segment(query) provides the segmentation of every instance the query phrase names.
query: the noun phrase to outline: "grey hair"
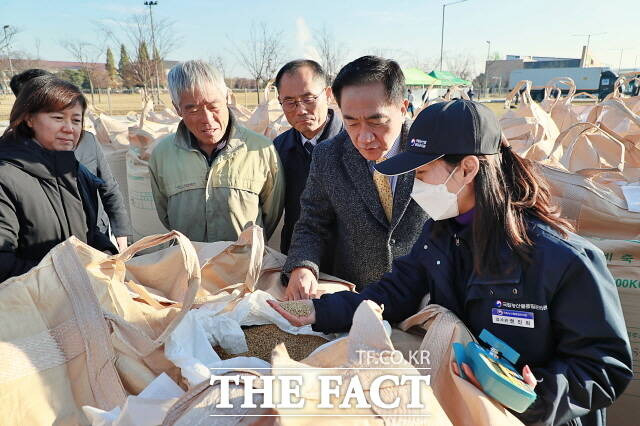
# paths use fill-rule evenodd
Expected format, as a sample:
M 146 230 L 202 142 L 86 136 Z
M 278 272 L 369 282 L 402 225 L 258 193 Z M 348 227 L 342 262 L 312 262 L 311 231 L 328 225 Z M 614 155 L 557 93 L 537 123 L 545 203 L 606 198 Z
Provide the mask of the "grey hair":
M 192 92 L 197 89 L 198 91 L 205 92 L 208 85 L 212 85 L 218 89 L 226 98 L 228 91 L 224 78 L 221 72 L 209 64 L 201 60 L 191 60 L 176 64 L 169 72 L 167 77 L 170 96 L 174 104 L 177 108 L 180 104 L 181 95 L 186 91 Z

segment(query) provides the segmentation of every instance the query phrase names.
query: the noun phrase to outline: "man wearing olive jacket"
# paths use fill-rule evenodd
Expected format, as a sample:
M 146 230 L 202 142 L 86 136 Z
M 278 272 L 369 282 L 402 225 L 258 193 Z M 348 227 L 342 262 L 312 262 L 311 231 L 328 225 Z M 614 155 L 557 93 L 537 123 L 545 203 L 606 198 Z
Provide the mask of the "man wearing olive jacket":
M 264 227 L 266 241 L 274 231 L 282 214 L 284 194 L 284 182 L 282 168 L 275 148 L 269 139 L 237 124 L 226 105 L 227 89 L 221 74 L 203 61 L 188 61 L 176 65 L 168 74 L 168 84 L 173 103 L 182 119 L 176 132 L 162 139 L 153 151 L 149 164 L 153 195 L 160 221 L 169 229 L 178 230 L 194 241 L 206 242 L 223 241 L 235 241 L 240 233 L 251 223 Z

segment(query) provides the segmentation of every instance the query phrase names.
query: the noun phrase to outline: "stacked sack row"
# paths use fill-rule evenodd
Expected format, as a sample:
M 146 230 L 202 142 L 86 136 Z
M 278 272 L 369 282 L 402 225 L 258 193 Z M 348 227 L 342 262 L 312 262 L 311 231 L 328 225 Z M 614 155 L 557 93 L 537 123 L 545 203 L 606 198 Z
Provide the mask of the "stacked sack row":
M 634 355 L 634 365 L 640 365 L 640 96 L 624 97 L 621 89 L 637 77 L 624 75 L 616 81 L 614 92 L 599 102 L 590 95 L 576 92 L 576 86 L 571 78 L 557 78 L 548 83 L 543 101 L 537 105 L 530 96 L 531 81 L 521 81 L 507 97 L 505 106 L 510 110 L 500 119 L 504 134 L 515 151 L 525 158 L 538 162 L 543 175 L 547 178 L 554 199 L 561 209 L 562 215 L 574 225 L 577 233 L 587 238 L 603 250 L 618 290 Z M 635 411 L 640 392 L 640 377 L 634 377 L 633 382 L 607 413 L 612 424 L 636 424 L 631 413 Z M 514 109 L 512 105 L 517 96 L 521 100 Z M 589 98 L 587 102 L 577 102 L 577 98 Z

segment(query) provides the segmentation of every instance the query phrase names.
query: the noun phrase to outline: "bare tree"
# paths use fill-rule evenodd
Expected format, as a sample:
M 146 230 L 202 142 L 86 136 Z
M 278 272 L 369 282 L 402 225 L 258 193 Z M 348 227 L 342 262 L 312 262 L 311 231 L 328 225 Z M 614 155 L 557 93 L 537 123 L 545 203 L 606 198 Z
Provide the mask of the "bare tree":
M 81 70 L 83 71 L 89 83 L 91 94 L 91 100 L 95 105 L 94 90 L 94 82 L 96 75 L 100 70 L 99 59 L 104 49 L 96 45 L 84 41 L 76 40 L 65 40 L 60 43 L 63 48 L 68 51 L 80 65 Z
M 469 55 L 460 54 L 453 56 L 447 56 L 447 63 L 448 71 L 463 79 L 470 80 L 475 76 L 475 62 L 474 58 Z
M 433 58 L 426 58 L 418 56 L 414 56 L 408 63 L 409 67 L 416 68 L 426 72 L 436 69 L 438 64 L 439 59 Z
M 256 92 L 258 96 L 258 102 L 260 102 L 259 90 L 260 82 L 266 82 L 273 78 L 282 62 L 284 47 L 282 41 L 283 32 L 269 28 L 265 22 L 251 25 L 249 33 L 249 39 L 242 43 L 238 44 L 234 42 L 235 49 L 234 53 L 237 57 L 239 61 L 256 82 Z
M 0 54 L 4 55 L 7 50 L 11 48 L 13 38 L 21 31 L 15 27 L 7 25 L 5 30 L 5 27 L 0 28 Z
M 332 32 L 331 34 L 325 25 L 320 29 L 314 32 L 314 36 L 315 46 L 320 56 L 321 64 L 329 78 L 329 83 L 333 81 L 343 63 L 346 56 L 346 49 L 344 45 L 337 42 Z
M 217 56 L 210 56 L 208 62 L 212 65 L 222 73 L 223 77 L 227 78 L 228 77 L 226 64 L 224 60 L 220 55 L 215 55 Z

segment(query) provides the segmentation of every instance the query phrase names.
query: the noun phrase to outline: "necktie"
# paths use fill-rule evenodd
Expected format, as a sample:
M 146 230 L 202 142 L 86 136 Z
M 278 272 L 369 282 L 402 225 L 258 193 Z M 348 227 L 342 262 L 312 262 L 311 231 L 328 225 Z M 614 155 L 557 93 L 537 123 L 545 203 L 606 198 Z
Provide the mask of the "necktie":
M 387 177 L 374 170 L 373 175 L 373 180 L 379 195 L 380 200 L 386 216 L 389 222 L 391 222 L 393 205 L 393 195 L 389 181 Z M 385 156 L 381 158 L 375 162 L 378 163 L 386 160 Z
M 311 155 L 314 148 L 314 146 L 310 141 L 306 141 L 304 144 L 304 148 L 305 148 L 309 155 Z

